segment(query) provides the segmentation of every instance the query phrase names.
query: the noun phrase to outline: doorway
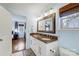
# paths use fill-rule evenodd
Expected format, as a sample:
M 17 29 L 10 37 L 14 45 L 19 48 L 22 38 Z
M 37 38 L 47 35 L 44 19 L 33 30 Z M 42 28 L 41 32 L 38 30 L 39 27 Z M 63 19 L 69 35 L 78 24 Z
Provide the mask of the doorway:
M 26 22 L 19 22 L 15 21 L 14 25 L 15 23 L 15 28 L 12 32 L 13 37 L 12 40 L 12 53 L 18 52 L 24 50 L 26 50 Z

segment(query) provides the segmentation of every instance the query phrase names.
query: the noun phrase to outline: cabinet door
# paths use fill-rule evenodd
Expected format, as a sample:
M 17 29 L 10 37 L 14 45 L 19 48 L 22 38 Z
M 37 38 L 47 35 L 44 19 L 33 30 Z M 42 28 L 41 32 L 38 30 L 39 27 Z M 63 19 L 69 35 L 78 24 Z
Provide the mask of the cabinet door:
M 31 47 L 35 46 L 36 44 L 35 38 L 31 37 L 30 41 Z
M 35 54 L 38 56 L 40 56 L 39 49 L 40 47 L 37 43 L 34 47 L 35 51 Z
M 41 56 L 45 56 L 46 54 L 46 44 L 44 42 L 37 40 L 38 44 L 39 44 L 38 47 L 38 54 Z
M 51 56 L 57 56 L 58 50 L 57 52 L 57 47 L 52 47 L 54 48 L 50 48 L 48 52 L 49 52 L 48 55 Z
M 46 54 L 46 55 L 51 56 L 57 56 L 58 54 L 58 45 L 57 41 L 55 42 L 53 42 L 47 45 Z
M 4 8 L 0 6 L 0 55 L 11 55 L 12 51 L 12 44 L 11 31 L 11 16 Z
M 39 52 L 41 56 L 46 56 L 46 47 L 47 49 L 46 45 L 47 44 L 43 45 L 40 45 Z
M 31 37 L 31 48 L 36 55 L 38 55 L 38 51 L 37 53 L 38 49 L 38 43 L 37 43 L 35 38 Z

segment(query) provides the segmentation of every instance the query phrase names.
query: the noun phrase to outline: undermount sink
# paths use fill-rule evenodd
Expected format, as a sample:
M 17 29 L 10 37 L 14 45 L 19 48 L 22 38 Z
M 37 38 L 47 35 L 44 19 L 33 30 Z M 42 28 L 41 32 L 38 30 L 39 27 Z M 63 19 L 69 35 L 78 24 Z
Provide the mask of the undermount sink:
M 52 40 L 49 38 L 42 38 L 42 40 Z
M 52 40 L 49 38 L 42 37 L 39 35 L 33 35 L 33 36 L 41 39 L 42 40 Z
M 35 37 L 37 37 L 37 35 L 32 35 Z
M 35 37 L 41 38 L 41 36 L 37 35 L 32 35 Z

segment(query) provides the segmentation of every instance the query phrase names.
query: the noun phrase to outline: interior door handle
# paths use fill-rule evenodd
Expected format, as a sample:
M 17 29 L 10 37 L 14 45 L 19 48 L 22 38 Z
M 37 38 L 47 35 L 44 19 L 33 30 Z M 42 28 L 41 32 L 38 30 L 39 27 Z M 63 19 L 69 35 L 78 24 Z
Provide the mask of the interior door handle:
M 0 39 L 0 41 L 3 41 L 3 39 Z

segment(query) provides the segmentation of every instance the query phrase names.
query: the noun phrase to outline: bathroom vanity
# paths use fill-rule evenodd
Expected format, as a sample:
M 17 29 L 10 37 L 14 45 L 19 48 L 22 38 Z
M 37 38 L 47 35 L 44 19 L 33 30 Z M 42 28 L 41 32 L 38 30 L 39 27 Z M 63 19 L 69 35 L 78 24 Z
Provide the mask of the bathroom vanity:
M 41 19 L 38 19 L 37 24 L 37 33 L 31 33 L 30 36 L 31 34 L 30 39 L 30 43 L 31 45 L 30 46 L 33 51 L 34 52 L 36 56 L 57 56 L 58 54 L 58 43 L 57 45 L 58 41 L 58 36 L 54 35 L 45 34 L 41 34 L 40 32 L 45 33 L 50 33 L 55 34 L 56 33 L 55 29 L 56 31 L 55 22 L 55 18 L 56 14 L 54 13 L 50 14 L 49 14 L 45 16 L 42 16 Z
M 58 44 L 57 46 L 58 41 L 56 40 L 58 40 L 57 36 L 52 36 L 43 34 L 35 33 L 31 33 L 30 36 L 31 34 L 30 40 L 31 38 L 30 42 L 31 40 L 30 45 L 31 43 L 31 48 L 37 57 L 38 56 L 57 56 L 58 54 Z

